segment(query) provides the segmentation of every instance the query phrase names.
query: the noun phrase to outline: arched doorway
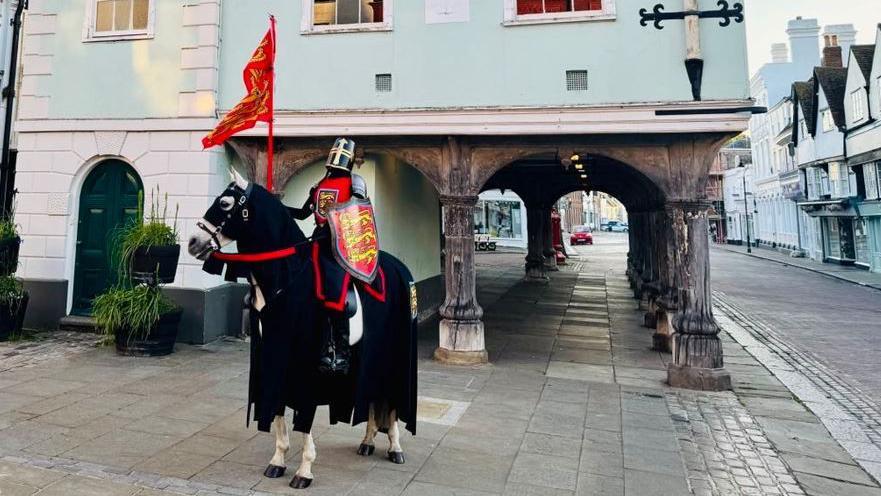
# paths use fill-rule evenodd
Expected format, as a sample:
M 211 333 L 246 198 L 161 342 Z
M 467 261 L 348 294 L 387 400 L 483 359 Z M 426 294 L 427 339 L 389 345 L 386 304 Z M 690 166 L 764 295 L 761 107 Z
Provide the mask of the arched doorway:
M 73 300 L 71 313 L 77 315 L 91 315 L 92 299 L 117 281 L 117 269 L 112 262 L 118 229 L 137 217 L 143 198 L 143 184 L 137 173 L 131 166 L 120 160 L 110 159 L 101 162 L 89 173 L 84 182 L 80 194 L 73 288 Z

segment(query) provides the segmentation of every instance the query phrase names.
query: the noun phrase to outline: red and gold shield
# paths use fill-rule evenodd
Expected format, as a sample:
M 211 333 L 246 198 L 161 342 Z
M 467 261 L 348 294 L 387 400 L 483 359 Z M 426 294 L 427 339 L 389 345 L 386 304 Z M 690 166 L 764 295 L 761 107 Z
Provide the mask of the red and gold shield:
M 367 283 L 372 283 L 377 274 L 379 253 L 378 236 L 373 208 L 369 200 L 357 198 L 353 198 L 346 202 L 334 204 L 327 209 L 327 216 L 330 228 L 334 255 L 340 265 L 354 277 Z

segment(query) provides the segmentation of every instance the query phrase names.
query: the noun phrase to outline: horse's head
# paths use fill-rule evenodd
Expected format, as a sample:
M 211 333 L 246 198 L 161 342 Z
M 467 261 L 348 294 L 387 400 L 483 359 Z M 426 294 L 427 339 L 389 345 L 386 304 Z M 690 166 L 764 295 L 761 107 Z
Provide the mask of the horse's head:
M 197 224 L 198 229 L 191 237 L 188 244 L 188 250 L 191 255 L 201 260 L 205 260 L 212 252 L 219 250 L 233 241 L 241 238 L 250 217 L 248 203 L 255 186 L 232 169 L 233 181 L 228 186 L 215 200 Z

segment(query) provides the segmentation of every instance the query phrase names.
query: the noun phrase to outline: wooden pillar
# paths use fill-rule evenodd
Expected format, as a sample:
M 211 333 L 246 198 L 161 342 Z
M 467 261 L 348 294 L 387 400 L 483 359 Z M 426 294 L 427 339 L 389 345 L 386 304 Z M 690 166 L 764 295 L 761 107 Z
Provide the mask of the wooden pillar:
M 643 318 L 644 326 L 652 329 L 656 329 L 656 304 L 660 291 L 660 272 L 659 245 L 662 241 L 661 235 L 658 232 L 658 225 L 663 213 L 656 211 L 650 211 L 646 213 L 646 227 L 647 249 L 646 255 L 647 261 L 646 282 L 643 287 L 643 299 L 646 311 Z
M 634 292 L 634 298 L 640 299 L 641 295 L 644 250 L 645 240 L 641 229 L 643 220 L 641 212 L 633 212 L 629 217 L 629 223 L 630 227 L 629 231 L 633 244 L 633 248 L 631 286 Z
M 547 271 L 559 271 L 556 260 L 556 251 L 553 244 L 553 234 L 552 209 L 549 207 L 542 207 L 541 212 L 543 225 L 542 234 L 542 253 L 544 257 L 544 266 Z
M 547 282 L 549 279 L 546 272 L 544 256 L 544 216 L 541 208 L 533 203 L 526 203 L 527 215 L 527 230 L 528 252 L 526 259 L 526 274 L 525 279 L 530 282 Z
M 705 201 L 676 201 L 667 203 L 666 210 L 671 222 L 669 234 L 675 249 L 672 259 L 673 268 L 679 283 L 679 308 L 672 320 L 674 330 L 673 341 L 673 362 L 668 365 L 668 382 L 670 386 L 714 391 L 731 389 L 731 377 L 724 368 L 722 346 L 719 336 L 720 329 L 713 316 L 710 281 L 708 226 L 707 212 L 711 205 Z
M 434 355 L 437 360 L 453 364 L 474 364 L 487 362 L 484 333 L 484 326 L 482 321 L 483 311 L 476 299 L 476 281 L 474 261 L 474 209 L 478 200 L 478 196 L 452 196 L 442 195 L 440 199 L 443 207 L 446 258 L 445 267 L 445 281 L 446 295 L 445 300 L 439 311 L 441 318 L 439 333 L 439 346 Z
M 670 217 L 665 209 L 657 212 L 655 229 L 657 240 L 655 251 L 658 263 L 658 295 L 654 301 L 655 321 L 655 332 L 653 336 L 653 350 L 667 353 L 671 352 L 671 341 L 673 333 L 672 317 L 676 312 L 678 295 L 674 272 L 672 270 L 672 253 L 675 248 L 670 236 Z

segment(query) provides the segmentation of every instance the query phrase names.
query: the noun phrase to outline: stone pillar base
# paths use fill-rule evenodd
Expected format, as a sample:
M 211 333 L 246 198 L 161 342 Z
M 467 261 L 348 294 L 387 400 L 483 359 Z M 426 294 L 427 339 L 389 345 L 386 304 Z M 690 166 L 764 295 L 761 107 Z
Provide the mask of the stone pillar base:
M 685 367 L 670 363 L 668 366 L 668 383 L 671 387 L 705 391 L 725 391 L 733 389 L 730 374 L 724 368 L 716 369 L 712 369 L 692 367 Z
M 439 362 L 450 365 L 476 365 L 488 363 L 488 355 L 486 351 L 461 351 L 451 350 L 439 347 L 434 351 L 434 359 Z
M 528 266 L 526 269 L 525 282 L 549 283 L 549 278 L 546 272 L 542 266 Z

